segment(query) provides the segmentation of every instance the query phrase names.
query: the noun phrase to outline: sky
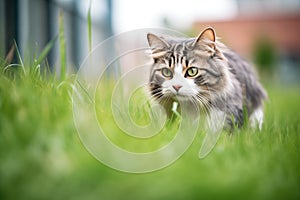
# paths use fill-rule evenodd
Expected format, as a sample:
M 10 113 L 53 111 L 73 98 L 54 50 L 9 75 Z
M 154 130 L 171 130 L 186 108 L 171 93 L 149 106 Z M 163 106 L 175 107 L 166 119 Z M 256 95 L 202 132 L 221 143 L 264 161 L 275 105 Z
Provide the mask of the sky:
M 113 4 L 113 30 L 115 34 L 140 28 L 156 28 L 165 27 L 163 21 L 167 21 L 170 25 L 171 28 L 182 30 L 190 27 L 195 21 L 218 21 L 231 19 L 237 16 L 238 13 L 249 14 L 253 15 L 273 12 L 278 13 L 285 11 L 286 12 L 299 12 L 300 4 L 300 0 L 268 0 L 264 1 L 258 0 L 241 1 L 237 0 L 112 0 Z M 106 5 L 107 0 L 91 0 L 89 1 L 78 1 L 76 2 L 79 8 L 79 11 L 83 18 L 85 18 L 91 2 L 92 15 L 92 19 L 101 22 L 107 15 L 108 11 Z M 57 1 L 73 3 L 73 0 L 55 0 Z M 237 1 L 242 6 L 239 9 Z
M 237 5 L 235 0 L 165 0 L 113 0 L 114 5 L 113 26 L 115 33 L 118 33 L 139 28 L 147 28 L 162 27 L 163 23 L 163 19 L 166 19 L 174 27 L 182 29 L 187 28 L 197 20 L 220 20 L 234 17 L 238 11 Z

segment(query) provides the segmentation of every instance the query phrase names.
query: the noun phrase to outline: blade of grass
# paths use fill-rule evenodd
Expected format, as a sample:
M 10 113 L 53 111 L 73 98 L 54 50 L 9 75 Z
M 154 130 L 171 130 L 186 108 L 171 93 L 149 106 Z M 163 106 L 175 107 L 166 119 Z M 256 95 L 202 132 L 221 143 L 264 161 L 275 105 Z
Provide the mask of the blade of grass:
M 47 56 L 54 45 L 58 37 L 57 35 L 56 37 L 51 40 L 44 48 L 41 53 L 36 60 L 34 66 L 35 67 L 43 62 Z
M 16 50 L 18 59 L 22 69 L 24 75 L 26 75 L 26 72 L 24 64 L 22 60 L 21 55 L 19 51 L 19 49 L 15 40 L 14 39 L 14 43 Z
M 90 3 L 87 16 L 88 32 L 88 40 L 89 48 L 89 52 L 91 52 L 92 46 L 92 30 L 91 32 L 92 27 L 91 12 L 91 2 L 93 1 L 90 1 Z
M 86 95 L 87 96 L 89 101 L 93 103 L 94 103 L 93 99 L 90 95 L 88 91 L 78 79 L 77 82 L 80 87 Z M 75 90 L 73 91 L 77 93 L 76 94 L 82 98 L 82 96 L 78 93 L 78 89 L 74 86 L 73 90 Z
M 64 12 L 60 11 L 59 18 L 59 41 L 60 57 L 61 65 L 60 72 L 60 76 L 61 80 L 65 80 L 66 76 L 66 43 L 64 33 L 64 24 L 63 13 Z

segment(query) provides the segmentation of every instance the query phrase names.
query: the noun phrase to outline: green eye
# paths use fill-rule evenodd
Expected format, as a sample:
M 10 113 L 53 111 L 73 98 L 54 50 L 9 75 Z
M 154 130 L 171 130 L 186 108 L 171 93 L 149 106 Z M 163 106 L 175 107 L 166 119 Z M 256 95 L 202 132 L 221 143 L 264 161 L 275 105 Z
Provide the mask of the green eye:
M 198 73 L 198 68 L 194 67 L 189 68 L 186 72 L 186 76 L 191 77 L 193 77 L 197 75 Z
M 171 77 L 172 77 L 172 73 L 170 69 L 168 68 L 165 68 L 161 69 L 161 72 L 163 76 L 168 78 Z

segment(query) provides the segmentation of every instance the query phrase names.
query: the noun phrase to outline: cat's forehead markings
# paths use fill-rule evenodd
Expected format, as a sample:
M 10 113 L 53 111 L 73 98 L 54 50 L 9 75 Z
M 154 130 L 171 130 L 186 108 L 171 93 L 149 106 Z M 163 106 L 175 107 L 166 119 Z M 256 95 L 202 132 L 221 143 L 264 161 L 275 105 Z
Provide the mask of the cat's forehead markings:
M 188 62 L 186 56 L 183 56 L 182 60 L 182 64 L 184 67 L 185 68 L 189 67 L 188 66 Z
M 175 66 L 174 71 L 177 73 L 181 74 L 183 70 L 183 67 L 181 63 L 177 63 Z

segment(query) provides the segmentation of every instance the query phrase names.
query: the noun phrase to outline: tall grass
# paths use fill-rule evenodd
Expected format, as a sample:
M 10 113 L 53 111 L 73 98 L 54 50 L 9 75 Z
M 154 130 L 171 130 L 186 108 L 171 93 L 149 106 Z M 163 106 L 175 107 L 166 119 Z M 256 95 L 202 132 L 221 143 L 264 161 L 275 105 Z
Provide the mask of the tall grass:
M 59 18 L 59 40 L 60 58 L 60 74 L 61 80 L 64 80 L 66 77 L 66 72 L 67 68 L 66 64 L 67 60 L 66 55 L 66 45 L 64 29 L 64 22 L 63 13 L 64 12 L 60 11 Z
M 92 48 L 92 25 L 91 12 L 91 8 L 92 0 L 90 0 L 90 3 L 87 15 L 87 22 L 88 38 L 89 52 L 91 52 Z
M 71 103 L 72 81 L 65 70 L 67 65 L 63 23 L 61 17 L 59 36 L 49 42 L 32 65 L 28 66 L 24 63 L 16 45 L 16 54 L 18 58 L 18 63 L 3 64 L 0 69 L 0 199 L 147 199 L 268 199 L 300 199 L 299 189 L 300 185 L 300 107 L 298 106 L 300 98 L 300 87 L 286 88 L 274 84 L 267 87 L 271 101 L 266 104 L 266 120 L 261 132 L 245 128 L 237 131 L 232 135 L 223 134 L 211 154 L 200 161 L 197 156 L 205 134 L 199 132 L 191 148 L 175 163 L 169 167 L 153 173 L 135 175 L 122 173 L 106 167 L 94 159 L 83 147 L 78 137 L 73 123 Z M 109 136 L 113 142 L 129 150 L 137 150 L 133 147 L 140 144 L 127 138 L 118 128 L 107 110 L 103 112 L 99 109 L 97 115 L 105 124 L 108 129 L 113 129 L 116 135 Z M 45 60 L 50 50 L 58 38 L 60 43 L 61 67 L 66 67 L 61 72 L 61 76 L 58 80 L 54 74 L 43 74 L 40 69 L 47 67 Z M 130 102 L 131 115 L 143 124 L 143 118 L 147 113 L 147 108 L 143 107 L 136 108 L 144 97 L 138 93 Z M 161 146 L 160 142 L 166 139 L 172 139 L 173 135 L 166 130 L 163 135 L 159 136 L 140 150 L 152 150 Z M 100 104 L 109 105 L 110 99 L 99 96 L 95 101 Z
M 275 87 L 268 87 L 271 101 L 266 108 L 266 119 L 262 132 L 245 129 L 235 132 L 232 136 L 222 135 L 216 146 L 209 156 L 201 160 L 197 158 L 204 135 L 200 132 L 190 149 L 174 164 L 169 167 L 154 173 L 135 175 L 121 173 L 104 166 L 93 158 L 84 148 L 78 138 L 73 124 L 71 102 L 68 93 L 71 89 L 65 86 L 59 87 L 60 82 L 43 77 L 34 82 L 31 75 L 24 76 L 13 80 L 5 75 L 2 70 L 0 78 L 0 178 L 0 199 L 82 199 L 121 199 L 125 197 L 131 199 L 248 199 L 298 199 L 300 194 L 298 190 L 300 183 L 300 149 L 299 123 L 300 115 L 300 109 L 298 105 L 300 98 L 299 88 L 285 90 Z M 115 122 L 105 113 L 98 112 L 99 118 L 105 122 L 106 128 L 114 130 L 114 135 L 109 136 L 113 142 L 123 148 L 134 151 L 141 144 L 126 137 L 121 131 L 117 130 Z M 166 130 L 163 135 L 159 136 L 149 143 L 145 143 L 139 151 L 148 151 L 160 147 L 161 142 L 168 141 L 174 136 Z M 133 108 L 136 100 L 132 99 L 132 114 L 137 121 L 145 114 L 146 110 Z M 99 103 L 110 104 L 109 100 L 98 98 Z M 142 100 L 136 95 L 137 102 Z
M 69 96 L 72 91 L 70 85 L 59 86 L 61 82 L 53 75 L 41 72 L 41 68 L 47 68 L 45 60 L 47 55 L 55 42 L 57 38 L 53 38 L 43 50 L 40 55 L 36 57 L 34 63 L 30 66 L 24 64 L 23 60 L 16 45 L 16 53 L 18 57 L 18 63 L 8 64 L 3 64 L 0 68 L 0 153 L 0 199 L 40 198 L 44 192 L 45 197 L 50 197 L 50 189 L 48 184 L 62 171 L 69 159 L 66 155 L 65 151 L 69 143 L 70 139 L 74 138 L 70 104 L 71 100 Z M 42 188 L 37 191 L 36 188 Z

